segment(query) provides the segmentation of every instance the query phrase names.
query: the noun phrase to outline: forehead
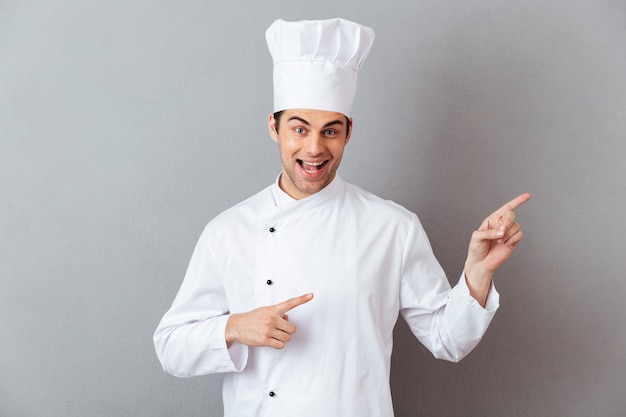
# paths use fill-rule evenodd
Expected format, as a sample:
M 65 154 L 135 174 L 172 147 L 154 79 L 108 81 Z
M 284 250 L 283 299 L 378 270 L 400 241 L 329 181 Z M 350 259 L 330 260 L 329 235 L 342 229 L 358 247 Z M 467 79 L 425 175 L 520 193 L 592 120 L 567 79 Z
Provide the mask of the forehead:
M 330 123 L 338 122 L 345 126 L 346 122 L 346 116 L 341 113 L 321 110 L 301 109 L 288 109 L 283 111 L 281 118 L 287 122 L 302 122 L 302 120 L 313 126 L 324 126 Z

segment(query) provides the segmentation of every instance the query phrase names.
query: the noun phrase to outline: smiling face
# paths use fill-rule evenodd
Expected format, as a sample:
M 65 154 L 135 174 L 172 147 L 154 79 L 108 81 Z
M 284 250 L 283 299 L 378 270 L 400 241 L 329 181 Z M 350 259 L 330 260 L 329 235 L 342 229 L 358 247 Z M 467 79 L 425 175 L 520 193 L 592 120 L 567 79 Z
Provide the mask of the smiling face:
M 302 199 L 321 190 L 333 180 L 340 164 L 344 149 L 350 138 L 350 131 L 346 117 L 340 113 L 317 110 L 290 109 L 282 112 L 278 132 L 276 128 L 276 121 L 273 114 L 269 117 L 268 125 L 270 136 L 278 144 L 282 165 L 282 172 L 279 183 L 281 189 L 295 199 Z

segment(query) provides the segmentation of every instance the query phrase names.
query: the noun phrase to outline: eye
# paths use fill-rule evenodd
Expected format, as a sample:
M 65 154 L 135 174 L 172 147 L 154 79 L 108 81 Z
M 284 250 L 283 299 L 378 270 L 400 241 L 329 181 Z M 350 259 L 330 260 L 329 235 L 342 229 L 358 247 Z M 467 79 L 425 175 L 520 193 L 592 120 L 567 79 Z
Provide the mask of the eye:
M 335 130 L 331 129 L 328 129 L 324 131 L 324 135 L 328 136 L 332 136 L 336 134 L 337 132 Z
M 297 127 L 293 130 L 298 134 L 303 134 L 305 133 L 305 129 L 302 127 Z

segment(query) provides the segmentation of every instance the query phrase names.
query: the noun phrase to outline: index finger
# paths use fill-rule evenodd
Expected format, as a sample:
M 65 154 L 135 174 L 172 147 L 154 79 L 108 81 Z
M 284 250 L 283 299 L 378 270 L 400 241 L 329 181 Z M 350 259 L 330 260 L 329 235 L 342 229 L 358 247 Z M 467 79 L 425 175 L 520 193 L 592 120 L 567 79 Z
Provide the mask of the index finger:
M 281 314 L 281 315 L 292 309 L 305 303 L 309 301 L 313 298 L 313 293 L 309 293 L 300 296 L 289 299 L 283 302 L 276 305 Z
M 529 193 L 525 193 L 518 196 L 512 200 L 503 205 L 500 210 L 514 210 L 518 207 L 526 202 L 531 199 L 531 194 Z

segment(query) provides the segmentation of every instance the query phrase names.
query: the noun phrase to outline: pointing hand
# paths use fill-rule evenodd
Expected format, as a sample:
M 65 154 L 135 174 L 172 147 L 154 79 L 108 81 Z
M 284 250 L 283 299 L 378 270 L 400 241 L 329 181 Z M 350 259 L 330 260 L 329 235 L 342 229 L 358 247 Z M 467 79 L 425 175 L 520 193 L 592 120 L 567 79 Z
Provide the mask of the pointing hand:
M 515 221 L 515 210 L 531 198 L 530 193 L 524 193 L 505 204 L 485 219 L 480 226 L 478 230 L 473 232 L 469 246 L 467 259 L 465 265 L 465 274 L 470 292 L 480 303 L 484 305 L 493 274 L 510 256 L 523 237 L 523 233 L 520 224 Z
M 235 342 L 241 343 L 250 346 L 265 346 L 278 349 L 282 349 L 296 331 L 296 327 L 293 323 L 289 322 L 286 313 L 296 307 L 308 302 L 313 298 L 313 294 L 305 294 L 298 297 L 292 298 L 275 305 L 258 308 L 246 313 L 236 314 L 232 314 L 229 318 L 226 325 L 226 342 L 229 347 Z

